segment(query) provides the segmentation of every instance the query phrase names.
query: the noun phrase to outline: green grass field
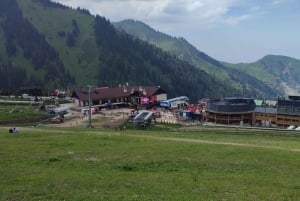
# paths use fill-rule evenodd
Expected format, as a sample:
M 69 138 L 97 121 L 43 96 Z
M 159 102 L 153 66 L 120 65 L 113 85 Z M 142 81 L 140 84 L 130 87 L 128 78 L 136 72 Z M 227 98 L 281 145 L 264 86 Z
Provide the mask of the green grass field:
M 8 133 L 6 128 L 0 129 L 0 200 L 126 200 L 130 201 L 153 200 L 188 200 L 268 200 L 272 201 L 293 200 L 299 200 L 300 194 L 300 137 L 280 136 L 280 132 L 275 135 L 261 131 L 240 131 L 236 133 L 232 130 L 224 128 L 216 129 L 205 129 L 195 132 L 145 131 L 137 131 L 131 130 L 119 131 L 98 129 L 68 128 L 48 128 L 20 128 L 20 133 L 16 135 Z
M 47 115 L 45 111 L 39 111 L 37 106 L 32 106 L 14 105 L 0 105 L 0 121 L 5 120 L 24 119 L 40 117 Z

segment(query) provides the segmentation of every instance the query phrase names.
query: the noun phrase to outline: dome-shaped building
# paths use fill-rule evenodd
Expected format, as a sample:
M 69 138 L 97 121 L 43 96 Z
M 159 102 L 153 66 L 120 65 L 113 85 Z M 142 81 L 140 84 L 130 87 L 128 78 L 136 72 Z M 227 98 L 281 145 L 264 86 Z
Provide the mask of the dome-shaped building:
M 245 124 L 252 125 L 253 123 L 254 115 L 254 111 L 256 106 L 254 100 L 251 98 L 243 98 L 230 97 L 219 100 L 212 100 L 208 102 L 207 106 L 206 117 L 206 121 L 208 122 L 212 122 L 217 124 L 236 125 L 241 125 Z

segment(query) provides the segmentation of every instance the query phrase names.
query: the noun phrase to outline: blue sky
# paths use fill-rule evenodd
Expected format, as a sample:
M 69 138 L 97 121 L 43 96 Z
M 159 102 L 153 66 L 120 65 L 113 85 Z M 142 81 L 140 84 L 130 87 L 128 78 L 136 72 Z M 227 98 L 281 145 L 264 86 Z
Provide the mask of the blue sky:
M 107 18 L 112 22 L 119 21 L 126 19 L 132 19 L 142 21 L 157 30 L 172 36 L 185 38 L 198 49 L 212 57 L 219 60 L 232 63 L 249 62 L 254 62 L 269 54 L 278 55 L 282 55 L 300 59 L 300 0 L 53 0 L 75 8 L 79 7 L 88 9 L 94 15 L 98 14 Z

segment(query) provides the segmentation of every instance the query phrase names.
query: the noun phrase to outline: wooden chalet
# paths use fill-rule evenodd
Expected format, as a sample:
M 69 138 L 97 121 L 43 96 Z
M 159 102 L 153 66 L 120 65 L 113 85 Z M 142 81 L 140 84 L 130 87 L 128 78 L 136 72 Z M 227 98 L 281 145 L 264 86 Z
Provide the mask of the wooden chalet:
M 167 99 L 167 95 L 166 91 L 159 87 L 155 86 L 121 86 L 119 87 L 106 87 L 96 88 L 92 89 L 90 94 L 91 98 L 91 105 L 101 107 L 111 107 L 129 105 L 154 105 L 159 102 Z M 88 89 L 85 91 L 81 90 L 77 90 L 72 93 L 72 97 L 74 102 L 79 106 L 89 106 L 89 94 Z

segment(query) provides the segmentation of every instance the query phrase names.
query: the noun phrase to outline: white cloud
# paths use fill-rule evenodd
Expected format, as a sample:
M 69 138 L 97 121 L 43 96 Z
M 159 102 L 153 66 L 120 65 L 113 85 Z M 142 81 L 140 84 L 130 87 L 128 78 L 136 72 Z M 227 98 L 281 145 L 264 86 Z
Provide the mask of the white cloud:
M 129 18 L 145 21 L 154 21 L 158 19 L 175 22 L 180 22 L 187 20 L 196 19 L 199 24 L 205 24 L 221 22 L 233 21 L 233 17 L 227 16 L 225 15 L 230 11 L 230 7 L 234 6 L 239 1 L 237 0 L 166 0 L 54 0 L 73 7 L 79 7 L 89 9 L 94 14 L 98 14 L 103 15 L 113 21 L 118 21 Z M 237 16 L 235 21 L 238 22 L 246 18 Z M 223 20 L 227 18 L 229 20 Z
M 250 18 L 250 15 L 241 15 L 243 16 L 232 17 L 228 17 L 225 21 L 226 23 L 231 25 L 235 25 L 241 22 Z
M 272 0 L 271 4 L 273 5 L 277 5 L 285 2 L 285 0 Z
M 300 15 L 297 14 L 299 6 L 299 0 L 52 0 L 75 8 L 79 7 L 87 9 L 94 15 L 98 14 L 107 18 L 113 22 L 128 19 L 133 19 L 141 21 L 158 30 L 173 36 L 180 36 L 185 38 L 190 42 L 197 46 L 199 50 L 207 51 L 206 53 L 212 56 L 222 57 L 226 62 L 226 59 L 244 62 L 246 57 L 256 58 L 264 56 L 263 54 L 269 54 L 275 45 L 290 44 L 300 47 L 298 38 L 299 30 L 295 24 L 299 19 Z M 290 48 L 290 55 L 299 54 L 300 51 L 295 48 Z M 275 41 L 271 36 L 276 32 L 278 36 Z M 291 32 L 296 36 L 290 37 Z M 240 54 L 232 54 L 232 52 L 237 52 Z M 263 51 L 261 47 L 266 47 Z M 236 39 L 240 37 L 240 41 Z
M 196 0 L 192 1 L 188 6 L 187 4 L 187 11 L 193 11 L 198 9 L 204 6 L 202 2 L 201 1 L 197 1 Z

